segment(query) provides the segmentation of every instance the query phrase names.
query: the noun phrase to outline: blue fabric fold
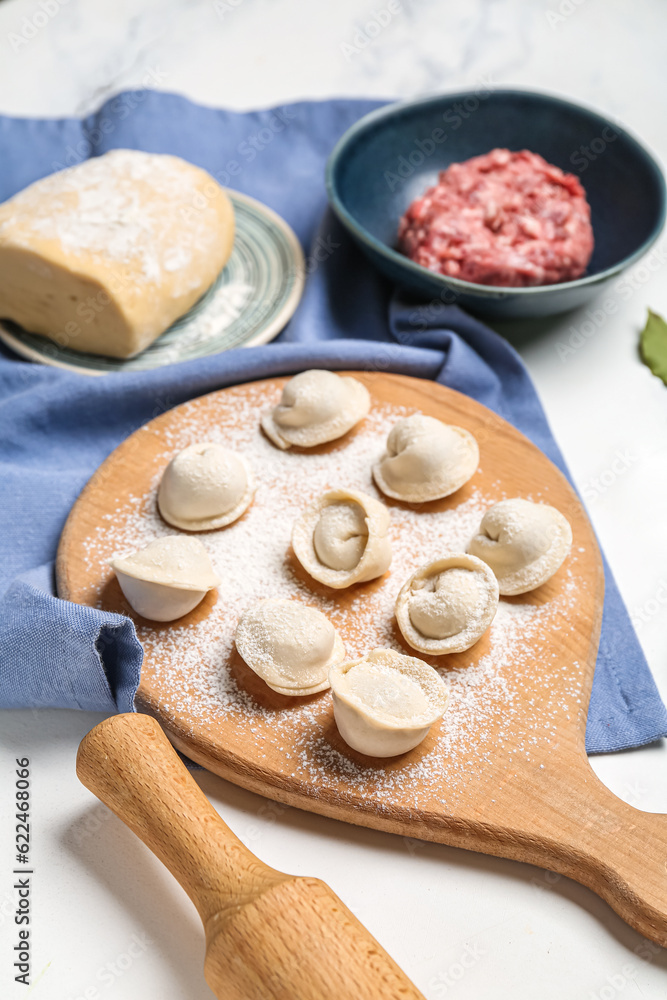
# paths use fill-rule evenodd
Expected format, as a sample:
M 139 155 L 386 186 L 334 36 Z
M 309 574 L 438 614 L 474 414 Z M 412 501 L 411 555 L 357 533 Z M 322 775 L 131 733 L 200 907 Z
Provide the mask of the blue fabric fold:
M 476 398 L 522 431 L 568 474 L 529 376 L 517 353 L 498 335 L 454 306 L 416 300 L 394 289 L 372 269 L 326 208 L 323 174 L 325 159 L 341 132 L 378 102 L 360 101 L 307 102 L 247 114 L 199 107 L 178 96 L 142 91 L 117 96 L 86 120 L 37 121 L 0 117 L 0 200 L 56 169 L 119 146 L 177 154 L 208 169 L 221 182 L 266 202 L 293 226 L 307 254 L 309 277 L 301 307 L 278 341 L 260 348 L 242 349 L 149 372 L 93 378 L 23 362 L 3 347 L 0 359 L 0 707 L 73 707 L 106 711 L 131 711 L 141 669 L 142 651 L 130 619 L 59 600 L 54 591 L 53 558 L 68 511 L 90 475 L 121 440 L 158 413 L 198 395 L 236 383 L 315 367 L 398 372 L 438 381 Z M 589 713 L 586 746 L 591 753 L 643 745 L 667 734 L 667 716 L 609 567 L 605 563 L 606 589 L 602 634 Z

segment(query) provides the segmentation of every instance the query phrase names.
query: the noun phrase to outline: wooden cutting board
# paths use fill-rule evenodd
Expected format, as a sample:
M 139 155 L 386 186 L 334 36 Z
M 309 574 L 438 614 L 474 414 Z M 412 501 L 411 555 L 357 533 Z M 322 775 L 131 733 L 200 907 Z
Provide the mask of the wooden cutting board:
M 577 879 L 603 897 L 629 924 L 649 938 L 667 947 L 667 816 L 643 813 L 619 800 L 595 777 L 584 752 L 585 726 L 601 622 L 604 581 L 599 550 L 585 512 L 565 478 L 522 434 L 474 400 L 434 383 L 396 375 L 353 372 L 370 390 L 374 405 L 367 420 L 343 439 L 307 452 L 278 452 L 258 432 L 258 415 L 278 399 L 284 378 L 251 383 L 213 393 L 162 414 L 124 441 L 96 472 L 75 504 L 63 532 L 56 564 L 59 597 L 132 615 L 145 650 L 137 707 L 158 718 L 176 747 L 208 769 L 248 789 L 287 804 L 360 825 L 532 863 Z M 492 628 L 470 651 L 428 661 L 439 667 L 450 688 L 451 707 L 421 746 L 401 757 L 380 761 L 352 752 L 337 735 L 329 693 L 294 700 L 272 693 L 243 663 L 232 645 L 239 610 L 260 597 L 290 596 L 318 606 L 334 620 L 350 655 L 384 643 L 404 648 L 392 616 L 394 596 L 412 569 L 452 548 L 462 550 L 488 505 L 506 496 L 522 496 L 553 504 L 571 520 L 574 538 L 571 555 L 552 581 L 530 594 L 503 600 Z M 470 429 L 480 443 L 480 469 L 454 497 L 417 507 L 385 500 L 392 512 L 394 561 L 384 578 L 339 592 L 314 583 L 298 566 L 289 547 L 289 527 L 297 513 L 326 487 L 355 486 L 375 495 L 369 465 L 382 451 L 387 430 L 398 417 L 417 410 Z M 199 536 L 210 551 L 223 582 L 190 616 L 163 626 L 132 614 L 107 564 L 112 554 L 138 547 L 157 535 L 173 533 L 156 513 L 155 493 L 160 474 L 173 454 L 192 441 L 213 439 L 245 451 L 260 483 L 253 506 L 235 526 Z

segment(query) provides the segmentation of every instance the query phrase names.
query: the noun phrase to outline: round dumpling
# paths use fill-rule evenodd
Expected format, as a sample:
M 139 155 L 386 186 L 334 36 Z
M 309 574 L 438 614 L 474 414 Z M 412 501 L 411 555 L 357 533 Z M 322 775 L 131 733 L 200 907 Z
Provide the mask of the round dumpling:
M 474 645 L 490 625 L 497 611 L 499 593 L 498 584 L 493 572 L 484 562 L 473 556 L 462 553 L 448 556 L 430 563 L 418 570 L 403 586 L 396 601 L 396 617 L 401 633 L 409 645 L 420 652 L 438 655 L 464 651 Z
M 390 565 L 392 555 L 389 535 L 390 513 L 383 504 L 360 491 L 339 489 L 328 492 L 311 504 L 295 524 L 292 533 L 292 545 L 297 558 L 305 570 L 317 581 L 336 589 L 344 588 L 356 583 L 368 581 L 384 574 Z
M 215 573 L 206 549 L 198 539 L 176 535 L 157 539 L 141 549 L 126 556 L 113 559 L 110 564 L 116 574 L 120 587 L 133 610 L 143 617 L 155 621 L 172 621 L 192 611 L 201 601 L 208 591 L 218 586 L 220 581 Z
M 370 396 L 364 385 L 352 377 L 338 375 L 330 371 L 313 369 L 302 372 L 289 380 L 284 387 L 280 403 L 262 417 L 261 424 L 267 436 L 276 446 L 284 450 L 294 446 L 310 448 L 339 438 L 366 416 L 370 408 Z
M 479 531 L 469 544 L 468 551 L 488 564 L 497 577 L 500 594 L 510 596 L 529 592 L 549 580 L 561 566 L 570 550 L 572 542 L 572 531 L 568 520 L 554 507 L 520 498 L 502 500 L 487 510 L 482 520 Z
M 446 424 L 436 418 L 417 413 L 397 421 L 387 437 L 386 454 L 373 466 L 373 477 L 379 489 L 389 497 L 411 503 L 423 503 L 448 496 L 465 484 L 476 471 L 479 461 L 479 451 L 476 439 L 469 431 L 457 426 Z
M 317 693 L 329 687 L 328 672 L 334 664 L 344 659 L 345 652 L 342 640 L 331 622 L 318 610 L 296 601 L 281 599 L 268 599 L 260 602 L 243 613 L 238 623 L 235 640 L 238 651 L 246 664 L 274 690 L 284 695 L 301 696 Z
M 160 513 L 167 523 L 187 531 L 204 531 L 223 527 L 238 519 L 252 502 L 255 488 L 251 470 L 246 460 L 235 452 L 216 443 L 202 442 L 186 447 L 172 459 L 163 474 L 158 492 L 158 505 Z
M 447 689 L 436 670 L 418 658 L 407 656 L 393 650 L 377 648 L 359 659 L 334 665 L 329 674 L 333 697 L 334 715 L 339 732 L 349 746 L 361 753 L 378 757 L 390 757 L 407 752 L 422 742 L 431 727 L 444 713 L 448 700 Z

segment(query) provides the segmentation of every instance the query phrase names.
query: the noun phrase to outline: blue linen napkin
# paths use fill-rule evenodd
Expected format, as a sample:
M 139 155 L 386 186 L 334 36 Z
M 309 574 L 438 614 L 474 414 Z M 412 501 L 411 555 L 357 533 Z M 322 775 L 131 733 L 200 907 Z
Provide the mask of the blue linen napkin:
M 97 466 L 121 440 L 154 415 L 193 397 L 235 383 L 314 367 L 383 370 L 436 380 L 476 398 L 519 428 L 566 472 L 530 378 L 517 354 L 502 338 L 455 307 L 408 299 L 374 272 L 326 208 L 323 174 L 325 159 L 340 134 L 378 102 L 340 100 L 300 103 L 258 112 L 240 113 L 200 107 L 178 96 L 144 90 L 118 95 L 85 120 L 26 120 L 0 117 L 0 201 L 50 172 L 117 147 L 176 154 L 209 170 L 220 182 L 264 201 L 290 222 L 306 251 L 309 279 L 299 311 L 276 343 L 257 348 L 236 350 L 150 372 L 92 378 L 24 362 L 2 347 L 0 356 L 0 707 L 69 707 L 105 711 L 132 711 L 143 653 L 129 618 L 67 603 L 54 596 L 53 561 L 59 536 L 72 503 Z M 589 753 L 640 746 L 667 734 L 667 716 L 609 568 L 605 563 L 606 589 L 602 634 L 589 713 L 586 744 Z

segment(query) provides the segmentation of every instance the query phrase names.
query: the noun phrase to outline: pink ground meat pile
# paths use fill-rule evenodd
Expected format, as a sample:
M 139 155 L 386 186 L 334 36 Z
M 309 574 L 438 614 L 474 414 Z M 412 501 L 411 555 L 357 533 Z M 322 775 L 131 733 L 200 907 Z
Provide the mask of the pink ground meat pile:
M 583 187 L 577 178 L 548 163 L 539 155 L 528 151 L 514 152 L 504 149 L 496 150 L 450 166 L 439 174 L 439 183 L 411 204 L 399 224 L 399 247 L 409 258 L 432 271 L 479 284 L 510 287 L 545 285 L 574 279 L 584 274 L 594 246 L 589 207 Z

